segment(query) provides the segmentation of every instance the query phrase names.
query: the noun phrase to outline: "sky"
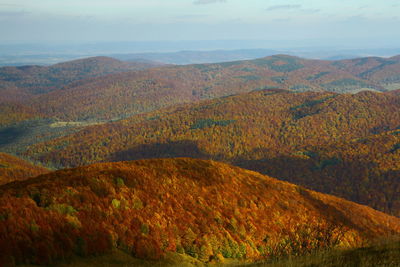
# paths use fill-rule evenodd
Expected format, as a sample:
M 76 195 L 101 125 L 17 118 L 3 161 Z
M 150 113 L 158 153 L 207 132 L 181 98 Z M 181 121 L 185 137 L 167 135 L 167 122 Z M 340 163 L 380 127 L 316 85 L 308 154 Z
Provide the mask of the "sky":
M 293 42 L 293 45 L 304 40 L 326 45 L 339 43 L 350 46 L 365 45 L 395 46 L 400 47 L 400 0 L 248 0 L 0 0 L 0 43 L 83 42 L 157 41 L 202 40 L 264 40 Z

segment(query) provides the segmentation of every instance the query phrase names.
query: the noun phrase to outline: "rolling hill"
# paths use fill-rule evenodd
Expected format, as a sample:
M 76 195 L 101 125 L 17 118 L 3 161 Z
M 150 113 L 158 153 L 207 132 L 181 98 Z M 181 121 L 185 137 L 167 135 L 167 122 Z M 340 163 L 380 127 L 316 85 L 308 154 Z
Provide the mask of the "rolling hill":
M 70 61 L 49 66 L 36 66 L 0 67 L 0 90 L 2 93 L 0 97 L 0 101 L 20 101 L 23 99 L 28 99 L 34 95 L 44 94 L 52 91 L 61 89 L 71 83 L 81 80 L 105 75 L 113 73 L 144 69 L 155 66 L 157 64 L 134 62 L 129 63 L 106 57 L 94 57 Z
M 35 166 L 25 161 L 13 156 L 4 153 L 0 153 L 0 185 L 19 180 L 25 180 L 32 177 L 49 172 L 49 170 L 42 167 Z
M 390 90 L 398 89 L 400 86 L 400 77 L 399 73 L 400 65 L 400 56 L 394 56 L 396 57 L 386 58 L 373 57 L 367 58 L 360 58 L 356 59 L 339 61 L 334 63 L 339 69 L 345 70 L 361 78 L 366 79 L 375 83 L 382 85 L 385 89 Z
M 32 104 L 42 113 L 65 120 L 111 119 L 125 117 L 132 115 L 178 104 L 194 102 L 201 100 L 225 96 L 258 90 L 276 88 L 282 88 L 297 91 L 324 91 L 347 92 L 364 89 L 379 90 L 385 90 L 383 86 L 355 76 L 348 72 L 339 69 L 330 61 L 307 60 L 283 55 L 279 55 L 255 60 L 230 62 L 215 64 L 205 64 L 163 67 L 139 72 L 131 72 L 112 75 L 75 84 L 64 89 L 40 96 L 32 100 Z
M 195 104 L 189 104 L 137 115 L 121 121 L 86 127 L 77 133 L 39 144 L 31 146 L 25 155 L 55 167 L 65 167 L 80 166 L 95 162 L 114 161 L 163 157 L 190 157 L 220 160 L 305 186 L 314 190 L 339 196 L 399 216 L 400 206 L 398 195 L 400 188 L 399 174 L 400 170 L 400 112 L 400 97 L 389 93 L 362 92 L 355 94 L 338 94 L 327 92 L 311 92 L 297 93 L 281 90 L 264 90 L 240 95 L 205 101 Z
M 272 257 L 287 255 L 301 255 L 328 248 L 354 248 L 373 243 L 378 238 L 400 235 L 400 219 L 339 198 L 315 192 L 250 171 L 217 162 L 181 158 L 177 159 L 160 159 L 126 162 L 96 164 L 80 168 L 57 171 L 24 181 L 10 183 L 0 187 L 0 259 L 3 264 L 47 264 L 70 258 L 76 255 L 84 256 L 104 254 L 116 248 L 142 259 L 160 259 L 169 253 L 187 255 L 201 262 L 217 262 L 226 259 L 244 260 L 248 262 L 268 259 Z
M 7 126 L 15 124 L 22 121 L 36 119 L 34 118 L 39 117 L 43 116 L 44 115 L 40 114 L 34 109 L 26 105 L 20 104 L 21 103 L 5 102 L 0 103 L 0 129 Z
M 156 53 L 146 53 L 126 54 L 112 55 L 112 57 L 125 61 L 134 61 L 138 59 L 142 59 L 149 60 L 157 62 L 162 62 L 166 64 L 174 64 L 179 65 L 194 64 L 215 63 L 235 61 L 244 60 L 254 59 L 264 57 L 270 55 L 278 54 L 278 51 L 274 50 L 266 49 L 241 49 L 239 50 L 223 50 L 201 51 L 180 51 L 176 52 Z
M 33 75 L 14 78 L 11 74 L 4 75 L 2 85 L 4 89 L 1 102 L 12 101 L 29 106 L 34 109 L 37 114 L 65 121 L 101 120 L 120 119 L 136 114 L 150 111 L 178 104 L 197 102 L 203 100 L 266 89 L 280 88 L 298 92 L 311 91 L 349 92 L 353 93 L 363 90 L 385 91 L 399 88 L 399 58 L 362 58 L 353 60 L 333 61 L 310 60 L 284 55 L 277 55 L 258 59 L 210 64 L 202 64 L 179 66 L 164 66 L 140 71 L 128 72 L 130 64 L 107 58 L 86 59 L 76 62 L 74 61 L 48 67 L 50 74 Z M 23 72 L 40 72 L 34 67 L 22 67 L 28 69 Z M 18 68 L 4 68 L 14 70 L 8 72 L 17 72 Z M 120 72 L 115 74 L 104 75 L 113 72 Z M 6 79 L 15 81 L 9 83 Z M 101 75 L 101 77 L 89 78 Z M 21 103 L 21 99 L 27 100 Z

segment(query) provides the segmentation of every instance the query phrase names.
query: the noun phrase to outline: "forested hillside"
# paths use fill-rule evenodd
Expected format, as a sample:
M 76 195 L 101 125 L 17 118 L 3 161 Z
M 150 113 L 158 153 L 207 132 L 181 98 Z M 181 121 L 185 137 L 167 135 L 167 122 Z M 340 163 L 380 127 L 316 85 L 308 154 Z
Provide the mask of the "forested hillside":
M 79 80 L 102 76 L 113 73 L 124 72 L 128 71 L 145 69 L 156 65 L 157 64 L 132 62 L 129 63 L 106 57 L 93 57 L 56 64 L 51 66 L 31 66 L 9 67 L 0 67 L 0 90 L 2 93 L 0 97 L 0 101 L 11 100 L 17 101 L 26 100 L 34 95 L 44 94 L 55 90 L 59 90 L 69 84 Z
M 373 243 L 376 239 L 400 234 L 400 219 L 342 199 L 318 193 L 250 171 L 217 162 L 189 159 L 157 159 L 141 161 L 99 164 L 54 172 L 25 181 L 0 186 L 0 261 L 5 264 L 35 263 L 46 264 L 68 259 L 75 255 L 85 256 L 104 254 L 116 247 L 138 258 L 159 259 L 167 253 L 185 254 L 202 262 L 219 262 L 225 258 L 252 261 L 268 259 L 275 256 L 307 254 L 314 251 L 332 248 L 353 248 Z
M 127 63 L 107 58 L 95 58 L 69 62 L 47 67 L 9 67 L 0 69 L 2 92 L 0 102 L 11 102 L 26 105 L 42 116 L 71 121 L 120 119 L 136 114 L 174 105 L 259 90 L 281 88 L 298 92 L 308 91 L 355 92 L 362 90 L 384 91 L 398 89 L 400 84 L 400 65 L 398 57 L 388 58 L 363 58 L 352 60 L 336 61 L 309 60 L 285 55 L 277 55 L 253 60 L 208 64 L 157 67 L 140 71 L 127 71 L 133 68 L 137 70 L 141 67 L 133 67 Z M 119 72 L 115 74 L 105 75 L 114 72 Z
M 0 185 L 5 184 L 9 182 L 20 180 L 25 180 L 32 177 L 49 172 L 50 171 L 42 167 L 35 166 L 25 161 L 13 156 L 4 153 L 0 153 Z
M 221 160 L 306 186 L 312 189 L 346 198 L 395 215 L 400 215 L 400 205 L 398 194 L 400 187 L 399 175 L 400 169 L 400 112 L 400 97 L 387 93 L 362 92 L 354 95 L 317 92 L 296 93 L 278 90 L 266 90 L 166 109 L 134 116 L 122 121 L 87 127 L 75 134 L 30 147 L 26 155 L 47 164 L 58 167 L 82 166 L 89 163 L 147 158 L 186 156 Z
M 42 96 L 34 101 L 40 112 L 68 120 L 78 120 L 99 118 L 106 119 L 121 117 L 154 110 L 172 105 L 191 102 L 246 92 L 275 88 L 282 88 L 295 91 L 314 91 L 355 92 L 364 89 L 384 91 L 386 84 L 377 79 L 371 80 L 366 76 L 357 73 L 353 74 L 345 69 L 341 69 L 341 62 L 309 60 L 282 55 L 254 60 L 231 62 L 216 64 L 205 64 L 182 66 L 165 67 L 133 73 L 125 73 L 113 75 L 91 81 L 86 81 L 80 84 Z M 379 68 L 372 64 L 368 69 L 371 73 L 375 73 Z M 389 64 L 380 67 L 383 68 L 393 67 L 393 64 Z M 372 59 L 365 58 L 367 63 Z M 66 101 L 59 102 L 59 98 Z M 393 80 L 392 86 L 397 81 Z M 396 66 L 398 71 L 398 61 Z

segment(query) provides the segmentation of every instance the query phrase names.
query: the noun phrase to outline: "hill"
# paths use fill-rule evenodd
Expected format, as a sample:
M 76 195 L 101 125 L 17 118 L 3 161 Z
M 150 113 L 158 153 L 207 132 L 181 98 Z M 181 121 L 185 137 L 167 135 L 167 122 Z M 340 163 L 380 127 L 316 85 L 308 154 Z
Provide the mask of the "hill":
M 2 128 L 22 121 L 35 119 L 33 118 L 38 117 L 44 116 L 35 111 L 36 110 L 31 107 L 19 103 L 11 102 L 5 102 L 1 103 L 0 101 L 0 130 L 1 132 Z
M 144 59 L 158 62 L 162 62 L 168 64 L 176 64 L 180 65 L 187 64 L 194 64 L 215 63 L 245 60 L 260 58 L 270 55 L 278 54 L 277 50 L 263 49 L 243 49 L 239 50 L 224 50 L 202 51 L 181 51 L 177 52 L 157 53 L 144 53 L 128 54 L 112 55 L 116 58 L 125 61 Z
M 353 71 L 353 65 L 346 64 L 347 61 L 331 61 L 309 60 L 283 55 L 278 55 L 254 60 L 229 62 L 214 64 L 202 64 L 182 66 L 171 66 L 136 72 L 121 73 L 87 81 L 67 87 L 63 90 L 40 96 L 32 101 L 41 113 L 57 117 L 63 120 L 113 119 L 150 111 L 177 104 L 195 102 L 201 100 L 266 89 L 281 88 L 299 92 L 305 91 L 357 92 L 361 90 L 373 90 L 383 91 L 396 88 L 398 82 L 396 78 L 399 73 L 398 60 L 380 59 L 381 65 L 375 66 L 369 58 L 361 59 L 367 62 L 364 70 L 372 75 L 367 75 L 362 72 Z M 376 72 L 381 73 L 378 79 Z M 66 99 L 60 103 L 59 99 Z
M 97 164 L 85 167 L 58 171 L 25 181 L 0 186 L 0 236 L 1 260 L 5 263 L 49 263 L 76 255 L 85 256 L 103 254 L 117 247 L 141 259 L 159 259 L 168 252 L 186 254 L 202 262 L 207 262 L 232 258 L 252 261 L 290 254 L 299 255 L 321 249 L 337 247 L 357 247 L 372 242 L 376 239 L 400 234 L 400 219 L 342 199 L 318 193 L 250 171 L 217 162 L 189 159 L 156 159 L 141 161 Z
M 363 92 L 356 94 L 341 94 L 318 92 L 295 93 L 281 90 L 266 90 L 175 107 L 133 116 L 125 120 L 88 127 L 74 134 L 30 147 L 26 155 L 51 166 L 62 167 L 80 166 L 95 162 L 128 160 L 161 157 L 191 157 L 220 160 L 305 186 L 315 190 L 336 195 L 396 215 L 400 216 L 400 206 L 398 195 L 400 188 L 399 176 L 400 168 L 400 137 L 399 133 L 400 121 L 400 98 L 394 95 L 370 92 Z
M 399 252 L 400 246 L 400 242 L 385 242 L 387 243 L 355 249 L 335 249 L 327 251 L 316 252 L 309 255 L 295 257 L 291 256 L 274 259 L 268 259 L 259 263 L 245 265 L 251 267 L 285 267 L 289 266 L 304 267 L 314 266 L 335 267 L 348 267 L 361 266 L 365 267 L 388 266 L 396 266 L 400 261 L 400 256 Z M 61 267 L 69 267 L 67 266 L 82 267 L 98 266 L 101 267 L 117 267 L 123 265 L 127 266 L 146 267 L 158 266 L 177 267 L 211 266 L 202 263 L 193 258 L 180 254 L 175 254 L 169 253 L 166 257 L 161 260 L 155 261 L 143 260 L 135 258 L 130 255 L 119 250 L 115 250 L 110 253 L 100 256 L 85 258 L 77 257 L 65 263 L 55 265 Z M 225 261 L 216 266 L 237 266 L 237 261 Z M 240 267 L 245 264 L 239 264 Z
M 10 155 L 4 153 L 0 153 L 0 185 L 8 183 L 14 181 L 19 180 L 23 180 L 46 173 L 49 171 L 42 167 L 35 166 L 25 161 Z
M 95 58 L 68 62 L 48 67 L 13 67 L 3 68 L 0 77 L 4 76 L 2 82 L 3 92 L 0 102 L 12 101 L 32 107 L 37 114 L 66 121 L 101 120 L 120 119 L 136 114 L 150 111 L 178 104 L 196 102 L 201 100 L 266 89 L 281 88 L 298 92 L 311 91 L 349 92 L 353 93 L 363 90 L 385 91 L 399 88 L 399 57 L 388 58 L 363 58 L 352 60 L 334 61 L 310 60 L 284 55 L 276 55 L 258 59 L 208 64 L 200 64 L 181 66 L 166 66 L 138 71 L 127 71 L 132 68 L 138 70 L 129 63 L 107 58 Z
M 366 58 L 360 58 L 349 60 L 344 60 L 333 63 L 340 69 L 345 70 L 361 78 L 366 79 L 375 83 L 382 85 L 385 89 L 390 90 L 398 89 L 400 85 L 400 77 L 399 73 L 400 63 L 400 56 L 393 56 L 395 57 L 387 58 L 372 57 Z
M 105 75 L 113 73 L 144 69 L 154 65 L 147 63 L 139 63 L 135 62 L 129 63 L 106 57 L 94 57 L 70 61 L 49 66 L 31 66 L 9 67 L 0 67 L 0 89 L 2 92 L 0 100 L 5 101 L 20 101 L 33 95 L 44 94 L 54 90 L 58 90 L 71 83 L 81 80 Z

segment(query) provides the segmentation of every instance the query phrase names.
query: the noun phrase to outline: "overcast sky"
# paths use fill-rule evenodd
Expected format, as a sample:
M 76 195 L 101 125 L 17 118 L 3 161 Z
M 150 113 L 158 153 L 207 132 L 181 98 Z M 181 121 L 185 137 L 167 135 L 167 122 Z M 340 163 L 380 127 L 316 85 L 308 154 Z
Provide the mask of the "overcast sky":
M 333 39 L 366 42 L 380 42 L 386 45 L 400 44 L 400 0 L 304 0 L 300 1 L 290 0 L 0 0 L 0 42 L 52 42 L 69 41 L 79 42 L 108 41 L 182 40 L 224 40 L 228 39 L 245 40 L 295 40 L 314 39 L 318 40 Z

